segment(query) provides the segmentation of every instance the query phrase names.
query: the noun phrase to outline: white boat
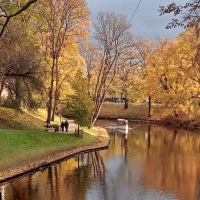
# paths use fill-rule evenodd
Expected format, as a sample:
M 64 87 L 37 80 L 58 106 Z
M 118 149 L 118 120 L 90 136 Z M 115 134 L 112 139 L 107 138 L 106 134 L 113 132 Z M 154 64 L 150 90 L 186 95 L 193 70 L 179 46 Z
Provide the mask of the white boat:
M 129 129 L 121 129 L 117 128 L 117 131 L 124 134 L 128 134 Z
M 123 129 L 128 130 L 129 129 L 128 126 L 128 120 L 122 119 L 117 119 L 117 128 L 119 129 Z

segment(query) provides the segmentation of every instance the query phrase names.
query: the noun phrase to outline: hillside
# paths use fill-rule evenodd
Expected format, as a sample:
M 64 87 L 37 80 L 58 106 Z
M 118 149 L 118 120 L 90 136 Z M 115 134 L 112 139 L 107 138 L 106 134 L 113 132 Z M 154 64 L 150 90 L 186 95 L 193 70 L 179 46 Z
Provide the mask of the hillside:
M 25 111 L 17 111 L 13 109 L 2 107 L 0 107 L 0 129 L 30 129 L 28 130 L 35 129 L 33 130 L 37 129 L 41 130 L 44 129 L 45 121 L 45 117 L 40 114 L 42 113 L 34 111 L 36 112 L 30 111 L 29 112 Z

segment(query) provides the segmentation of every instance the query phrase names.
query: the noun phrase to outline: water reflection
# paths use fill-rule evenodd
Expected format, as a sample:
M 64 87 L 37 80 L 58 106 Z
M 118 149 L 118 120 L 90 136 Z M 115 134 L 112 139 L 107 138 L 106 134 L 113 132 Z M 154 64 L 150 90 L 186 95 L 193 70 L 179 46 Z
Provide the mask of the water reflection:
M 200 199 L 200 132 L 194 132 L 178 129 L 173 129 L 155 125 L 148 126 L 147 124 L 129 123 L 129 125 L 132 129 L 127 133 L 121 132 L 120 130 L 108 129 L 111 139 L 110 145 L 109 149 L 80 155 L 65 161 L 56 164 L 42 171 L 27 175 L 12 181 L 5 183 L 0 186 L 0 200 L 11 200 L 15 199 L 32 200 L 61 200 L 65 199 L 72 200 L 127 200 L 131 199 L 136 200 L 163 200 L 167 200 L 171 199 L 176 200 L 195 200 Z M 106 125 L 113 122 L 107 121 L 98 121 L 99 125 Z

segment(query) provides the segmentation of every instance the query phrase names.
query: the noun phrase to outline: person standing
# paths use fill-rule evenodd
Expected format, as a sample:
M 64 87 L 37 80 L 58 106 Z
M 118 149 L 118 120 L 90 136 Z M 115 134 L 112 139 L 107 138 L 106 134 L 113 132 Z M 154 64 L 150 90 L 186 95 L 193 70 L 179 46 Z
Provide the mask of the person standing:
M 62 132 L 64 132 L 65 122 L 63 121 L 62 120 L 61 125 Z
M 66 132 L 68 132 L 68 128 L 69 124 L 68 120 L 66 118 L 65 124 L 65 128 Z

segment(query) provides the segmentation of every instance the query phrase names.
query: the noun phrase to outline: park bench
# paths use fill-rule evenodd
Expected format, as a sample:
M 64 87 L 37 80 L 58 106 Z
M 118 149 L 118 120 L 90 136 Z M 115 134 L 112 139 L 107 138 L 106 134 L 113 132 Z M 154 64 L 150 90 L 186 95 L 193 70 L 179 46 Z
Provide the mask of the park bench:
M 47 127 L 46 131 L 47 130 L 49 132 L 59 132 L 60 130 L 60 126 L 57 124 L 48 124 Z

